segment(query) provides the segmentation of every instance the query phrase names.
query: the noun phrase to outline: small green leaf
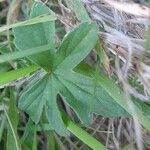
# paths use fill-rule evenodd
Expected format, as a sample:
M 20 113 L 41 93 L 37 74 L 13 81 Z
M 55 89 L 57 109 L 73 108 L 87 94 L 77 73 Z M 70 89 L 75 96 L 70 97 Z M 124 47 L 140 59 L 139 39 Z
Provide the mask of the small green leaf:
M 87 12 L 86 11 L 86 10 L 83 5 L 83 2 L 80 0 L 65 0 L 67 4 L 68 7 L 72 7 L 70 8 L 73 9 L 74 13 L 75 11 L 76 17 L 77 17 L 79 21 L 83 22 L 88 21 L 90 21 L 90 17 L 89 17 Z
M 31 25 L 25 26 L 21 26 L 14 28 L 15 44 L 17 48 L 21 51 L 46 45 L 51 45 L 52 48 L 53 46 L 53 50 L 55 49 L 55 25 L 54 21 L 49 21 L 47 22 L 39 23 Z M 47 71 L 51 70 L 52 58 L 52 53 L 55 51 L 49 50 L 42 53 L 27 57 L 37 64 L 43 68 Z M 40 3 L 37 3 L 33 5 L 31 13 L 30 18 L 34 18 L 41 15 L 48 14 L 52 14 L 52 12 L 47 6 Z

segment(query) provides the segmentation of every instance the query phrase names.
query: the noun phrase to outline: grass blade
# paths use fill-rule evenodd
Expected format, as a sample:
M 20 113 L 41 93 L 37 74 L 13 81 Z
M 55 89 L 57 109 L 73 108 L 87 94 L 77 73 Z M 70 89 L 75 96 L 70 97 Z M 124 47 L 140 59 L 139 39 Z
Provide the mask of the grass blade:
M 26 20 L 28 21 L 19 22 L 14 24 L 8 25 L 6 25 L 2 27 L 0 27 L 0 32 L 2 32 L 10 29 L 15 27 L 29 25 L 40 23 L 45 22 L 52 21 L 56 20 L 56 16 L 54 15 L 43 15 L 36 17 L 32 19 Z
M 26 67 L 19 69 L 7 72 L 1 73 L 0 74 L 0 85 L 5 84 L 17 79 L 25 76 L 39 69 L 39 67 L 34 65 L 32 66 Z
M 106 150 L 106 147 L 94 138 L 88 133 L 81 128 L 79 127 L 71 121 L 70 120 L 67 126 L 67 129 L 77 137 L 91 148 L 94 150 Z
M 1 63 L 17 59 L 25 57 L 39 53 L 46 51 L 47 51 L 53 48 L 54 47 L 50 47 L 52 46 L 48 44 L 48 45 L 41 46 L 36 48 L 32 48 L 24 51 L 17 51 L 15 52 L 2 55 L 0 55 L 0 63 Z
M 0 142 L 2 139 L 2 137 L 5 126 L 6 118 L 6 116 L 2 116 L 0 127 Z
M 3 104 L 4 112 L 5 114 L 9 124 L 11 130 L 13 135 L 16 147 L 16 150 L 20 150 L 19 145 L 15 132 L 11 121 L 8 114 L 4 105 Z M 9 144 L 9 146 L 10 146 L 10 145 Z
M 7 150 L 19 150 L 21 149 L 20 144 L 20 142 L 17 131 L 17 127 L 19 122 L 19 117 L 18 110 L 16 106 L 16 102 L 15 89 L 10 87 L 9 92 L 10 90 L 10 94 L 9 98 L 10 96 L 9 103 L 9 109 L 8 114 L 5 108 L 5 105 L 4 107 L 4 111 L 9 124 L 7 132 Z
M 32 150 L 37 150 L 37 136 L 36 127 L 35 127 L 33 140 Z

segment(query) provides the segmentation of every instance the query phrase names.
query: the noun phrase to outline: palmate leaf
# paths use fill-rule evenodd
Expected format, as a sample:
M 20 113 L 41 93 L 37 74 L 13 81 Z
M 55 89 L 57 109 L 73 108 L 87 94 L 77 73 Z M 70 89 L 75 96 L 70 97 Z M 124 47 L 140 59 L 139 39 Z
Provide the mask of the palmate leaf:
M 128 116 L 128 113 L 113 100 L 99 84 L 97 84 L 96 79 L 81 73 L 77 72 L 73 70 L 90 52 L 94 46 L 97 40 L 97 27 L 95 23 L 85 22 L 76 27 L 73 31 L 69 32 L 65 37 L 57 51 L 53 50 L 36 54 L 29 57 L 31 60 L 49 72 L 44 74 L 39 80 L 35 80 L 23 93 L 20 98 L 19 103 L 19 108 L 24 111 L 28 113 L 33 121 L 37 124 L 40 120 L 42 113 L 45 112 L 49 123 L 52 129 L 61 135 L 67 135 L 68 133 L 57 104 L 57 96 L 58 94 L 62 96 L 65 103 L 67 103 L 70 107 L 74 109 L 81 121 L 87 124 L 90 122 L 93 113 L 97 113 L 107 117 Z M 33 25 L 17 27 L 14 30 L 15 40 L 15 44 L 17 48 L 21 51 L 46 45 L 50 44 L 54 45 L 54 22 L 47 22 L 45 23 L 40 23 Z M 42 14 L 49 13 L 51 12 L 46 6 L 39 4 L 33 6 L 31 14 L 31 17 L 35 17 Z
M 47 117 L 49 122 L 52 126 L 59 134 L 64 135 L 66 134 L 66 131 L 65 126 L 63 122 L 56 102 L 56 98 L 57 94 L 59 94 L 63 87 L 61 82 L 58 79 L 59 75 L 55 74 L 62 71 L 64 71 L 62 73 L 66 71 L 62 68 L 67 68 L 69 74 L 71 72 L 71 68 L 72 68 L 85 58 L 94 46 L 97 38 L 96 33 L 97 35 L 97 32 L 96 25 L 92 23 L 83 23 L 73 31 L 69 33 L 69 34 L 64 40 L 55 57 L 52 70 L 54 70 L 49 74 L 45 75 L 42 79 L 38 81 L 23 94 L 19 102 L 19 106 L 20 108 L 28 113 L 34 122 L 38 123 L 40 119 L 44 106 L 46 111 Z M 73 59 L 73 57 L 77 58 L 78 59 Z M 67 61 L 69 61 L 69 66 L 67 62 Z M 65 49 L 62 49 L 62 45 L 63 47 Z M 67 43 L 67 47 L 66 45 L 65 43 Z M 63 64 L 67 64 L 66 66 Z M 83 30 L 83 35 L 82 33 Z M 86 44 L 89 43 L 88 45 Z
M 95 79 L 81 74 L 73 71 L 72 69 L 80 63 L 89 53 L 94 46 L 96 42 L 97 38 L 97 26 L 93 23 L 83 23 L 77 27 L 66 36 L 63 41 L 61 45 L 55 55 L 53 59 L 51 72 L 47 74 L 41 79 L 35 82 L 33 86 L 32 86 L 26 91 L 22 95 L 19 102 L 19 108 L 27 112 L 35 123 L 38 123 L 42 114 L 43 110 L 45 110 L 48 120 L 51 126 L 55 131 L 61 135 L 67 135 L 68 133 L 66 129 L 59 110 L 56 99 L 58 94 L 62 96 L 67 104 L 72 107 L 79 117 L 84 123 L 89 123 L 93 112 L 101 114 L 101 115 L 115 117 L 120 116 L 124 116 L 128 115 L 118 104 L 114 102 L 112 98 L 98 85 L 96 83 Z

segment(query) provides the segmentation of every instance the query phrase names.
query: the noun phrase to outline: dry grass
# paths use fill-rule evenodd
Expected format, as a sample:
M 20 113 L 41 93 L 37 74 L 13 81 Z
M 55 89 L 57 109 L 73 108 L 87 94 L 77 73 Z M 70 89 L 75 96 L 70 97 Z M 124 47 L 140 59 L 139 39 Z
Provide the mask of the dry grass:
M 101 32 L 99 33 L 105 43 L 106 47 L 106 50 L 111 52 L 115 55 L 120 57 L 124 64 L 121 69 L 121 71 L 124 77 L 127 78 L 131 70 L 138 75 L 140 83 L 143 84 L 145 93 L 143 95 L 137 92 L 134 88 L 129 85 L 128 88 L 128 92 L 141 99 L 146 101 L 150 100 L 149 93 L 150 80 L 149 68 L 148 63 L 149 65 L 149 56 L 150 58 L 149 52 L 148 50 L 145 54 L 145 46 L 147 33 L 149 24 L 150 10 L 149 8 L 145 6 L 141 6 L 137 4 L 131 3 L 124 3 L 107 0 L 95 1 L 95 2 L 91 0 L 84 0 L 87 10 L 89 13 L 92 19 L 96 21 L 100 26 L 104 27 L 105 31 L 106 32 Z M 144 58 L 144 62 L 143 63 L 142 58 Z

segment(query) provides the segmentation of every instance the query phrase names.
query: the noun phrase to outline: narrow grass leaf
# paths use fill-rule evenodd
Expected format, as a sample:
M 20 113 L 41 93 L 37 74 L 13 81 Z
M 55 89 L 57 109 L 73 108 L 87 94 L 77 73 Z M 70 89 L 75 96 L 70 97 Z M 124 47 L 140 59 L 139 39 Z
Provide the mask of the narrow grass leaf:
M 41 15 L 37 17 L 30 19 L 29 20 L 16 23 L 15 24 L 7 25 L 0 27 L 0 32 L 3 32 L 12 28 L 18 27 L 21 26 L 25 26 L 32 25 L 40 23 L 49 22 L 47 21 L 52 21 L 56 20 L 56 16 L 54 14 L 50 15 L 46 15 L 48 14 L 44 15 Z
M 4 114 L 1 118 L 0 131 L 0 142 L 2 139 L 2 137 L 5 126 L 6 120 L 6 116 Z
M 34 65 L 33 66 L 25 67 L 20 69 L 14 70 L 7 72 L 0 73 L 0 85 L 5 84 L 18 79 L 19 78 L 23 77 L 29 74 L 34 72 L 35 71 L 39 69 L 40 68 Z
M 68 130 L 72 133 L 78 138 L 90 147 L 91 149 L 96 150 L 106 150 L 106 147 L 94 138 L 88 133 L 79 127 L 75 124 L 73 122 L 69 121 L 67 127 Z
M 0 63 L 7 62 L 12 60 L 19 59 L 25 57 L 26 57 L 40 53 L 50 50 L 54 49 L 54 47 L 50 47 L 53 45 L 46 45 L 37 47 L 29 49 L 28 49 L 25 51 L 18 51 L 10 53 L 5 53 L 7 54 L 0 55 Z
M 21 150 L 19 139 L 17 132 L 17 127 L 19 122 L 19 118 L 18 111 L 16 107 L 15 99 L 16 99 L 14 95 L 14 91 L 11 87 L 10 90 L 10 97 L 9 106 L 9 110 L 8 114 L 6 110 L 4 107 L 4 111 L 8 121 L 9 126 L 8 124 L 7 137 L 7 144 L 6 149 L 8 150 L 12 149 L 10 150 Z
M 33 150 L 37 150 L 37 136 L 36 127 L 35 127 L 33 140 L 32 149 Z

